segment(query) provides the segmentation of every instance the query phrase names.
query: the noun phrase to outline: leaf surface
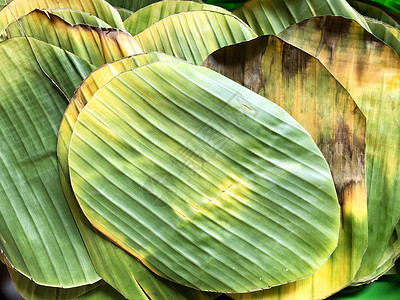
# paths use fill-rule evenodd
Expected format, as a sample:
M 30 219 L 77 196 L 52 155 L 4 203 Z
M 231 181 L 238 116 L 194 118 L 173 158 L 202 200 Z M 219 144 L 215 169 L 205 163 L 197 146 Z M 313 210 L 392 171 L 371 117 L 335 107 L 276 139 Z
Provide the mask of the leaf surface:
M 232 15 L 208 11 L 189 11 L 169 16 L 156 23 L 140 33 L 134 36 L 135 39 L 144 52 L 163 52 L 188 61 L 195 64 L 201 64 L 207 56 L 216 50 L 224 46 L 251 39 L 256 37 L 256 34 L 245 24 L 240 20 Z
M 0 104 L 1 140 L 6 142 L 1 143 L 0 150 L 1 155 L 0 178 L 2 183 L 0 190 L 1 211 L 0 216 L 0 242 L 2 259 L 9 266 L 42 285 L 69 287 L 84 285 L 100 280 L 93 267 L 69 209 L 60 185 L 56 157 L 56 138 L 60 121 L 68 101 L 40 69 L 28 43 L 24 37 L 5 41 L 0 44 L 0 67 L 1 71 Z M 85 64 L 80 64 L 78 58 L 72 59 L 61 49 L 43 43 L 36 46 L 36 51 L 41 51 L 40 57 L 50 65 L 61 81 L 63 77 L 66 83 L 75 78 L 81 80 L 79 71 L 85 70 Z M 67 75 L 64 70 L 76 73 Z
M 349 285 L 359 269 L 367 244 L 368 227 L 367 218 L 367 200 L 365 174 L 365 134 L 366 125 L 365 118 L 349 94 L 344 88 L 317 59 L 274 36 L 262 36 L 256 39 L 223 48 L 211 54 L 203 64 L 273 101 L 284 109 L 300 123 L 311 135 L 329 164 L 334 181 L 341 209 L 341 223 L 338 246 L 325 264 L 314 274 L 308 278 L 256 293 L 230 295 L 235 299 L 323 299 Z
M 28 0 L 30 1 L 22 0 L 13 0 L 8 3 L 7 7 L 4 7 L 0 12 L 0 29 L 4 29 L 7 25 L 16 19 L 36 9 L 52 9 L 61 8 L 72 9 L 89 13 L 99 18 L 115 28 L 124 29 L 122 20 L 119 14 L 110 4 L 103 0 Z
M 85 24 L 93 26 L 101 27 L 106 28 L 110 28 L 111 26 L 104 21 L 93 15 L 89 13 L 71 9 L 67 9 L 63 8 L 64 9 L 49 9 L 43 10 L 54 15 L 56 15 L 63 19 L 65 21 L 72 25 L 81 24 Z
M 380 262 L 391 235 L 399 220 L 400 214 L 400 186 L 399 182 L 400 166 L 399 160 L 400 146 L 400 59 L 391 48 L 367 32 L 354 21 L 338 17 L 321 17 L 308 20 L 287 29 L 281 36 L 286 41 L 317 57 L 350 93 L 366 117 L 367 123 L 366 171 L 368 198 L 368 247 L 363 259 L 361 267 L 355 281 L 360 282 L 366 280 L 374 273 Z
M 139 299 L 144 297 L 140 287 L 149 295 L 155 294 L 164 299 L 213 299 L 215 295 L 210 295 L 165 281 L 152 273 L 132 256 L 112 243 L 90 224 L 79 208 L 70 186 L 68 163 L 68 146 L 70 142 L 73 128 L 76 122 L 79 113 L 97 90 L 119 73 L 150 63 L 158 61 L 181 61 L 177 58 L 161 53 L 146 53 L 124 58 L 101 67 L 88 76 L 79 87 L 66 110 L 59 132 L 58 146 L 57 148 L 61 181 L 65 195 L 72 204 L 71 208 L 96 270 L 101 277 L 128 298 Z
M 147 28 L 168 16 L 178 13 L 183 12 L 200 10 L 220 12 L 226 14 L 230 14 L 229 11 L 217 6 L 200 3 L 189 1 L 161 1 L 147 6 L 137 11 L 126 20 L 124 22 L 125 30 L 129 32 L 130 34 L 135 35 L 141 32 Z
M 164 0 L 133 0 L 135 1 L 129 0 L 107 0 L 107 2 L 108 2 L 115 7 L 128 9 L 129 10 L 134 12 L 140 9 L 152 4 Z M 195 2 L 202 3 L 202 0 L 191 0 L 191 2 Z M 177 0 L 180 1 L 187 1 L 185 0 Z
M 137 44 L 131 35 L 123 31 L 111 28 L 102 28 L 85 25 L 71 25 L 63 20 L 59 17 L 39 10 L 35 10 L 30 13 L 20 18 L 18 22 L 13 22 L 4 29 L 8 38 L 23 36 L 33 37 L 71 52 L 97 67 L 120 58 L 142 52 L 141 48 Z
M 283 110 L 271 102 L 223 76 L 208 69 L 180 63 L 154 63 L 118 75 L 96 93 L 78 116 L 69 150 L 69 162 L 72 187 L 81 207 L 91 223 L 159 275 L 184 285 L 210 291 L 241 292 L 265 288 L 307 276 L 319 268 L 336 247 L 339 227 L 339 207 L 328 165 L 307 132 Z
M 291 25 L 315 16 L 331 15 L 342 16 L 350 19 L 354 19 L 364 27 L 368 29 L 368 25 L 362 16 L 355 10 L 344 0 L 250 0 L 232 12 L 246 22 L 258 35 L 275 34 L 279 33 Z

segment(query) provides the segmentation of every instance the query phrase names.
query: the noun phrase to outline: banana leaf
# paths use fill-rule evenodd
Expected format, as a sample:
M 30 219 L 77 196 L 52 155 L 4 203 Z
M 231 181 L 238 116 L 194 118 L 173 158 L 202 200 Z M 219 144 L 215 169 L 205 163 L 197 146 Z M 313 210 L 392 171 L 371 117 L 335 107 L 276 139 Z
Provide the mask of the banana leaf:
M 372 19 L 365 17 L 368 24 L 371 30 L 374 34 L 375 36 L 379 38 L 393 49 L 397 54 L 398 55 L 400 55 L 400 29 L 397 28 L 374 19 Z
M 111 5 L 118 8 L 122 8 L 127 9 L 133 12 L 134 12 L 142 8 L 152 4 L 161 1 L 165 1 L 163 0 L 107 0 Z M 202 0 L 191 0 L 189 1 L 195 2 L 202 3 Z M 177 0 L 180 1 L 187 1 L 185 0 Z
M 370 17 L 371 18 L 376 19 L 394 27 L 400 29 L 400 24 L 397 23 L 390 14 L 389 14 L 384 10 L 375 6 L 359 1 L 353 0 L 348 0 L 349 4 L 364 16 Z
M 354 282 L 358 283 L 368 281 L 378 267 L 393 232 L 399 221 L 400 213 L 400 185 L 399 181 L 400 167 L 399 159 L 400 147 L 400 59 L 391 48 L 367 32 L 358 24 L 351 20 L 333 16 L 329 17 L 312 18 L 289 28 L 280 35 L 286 41 L 317 57 L 350 93 L 366 117 L 367 122 L 366 170 L 368 198 L 368 247 L 363 259 L 361 267 Z
M 368 25 L 361 14 L 355 10 L 344 0 L 250 0 L 232 12 L 239 17 L 249 25 L 258 35 L 273 34 L 278 34 L 289 26 L 315 16 L 332 15 L 341 16 L 355 20 L 365 28 L 369 29 Z
M 124 297 L 109 285 L 105 284 L 102 284 L 96 288 L 90 291 L 89 291 L 75 299 L 82 300 L 122 300 L 127 299 Z
M 274 101 L 298 121 L 311 135 L 329 164 L 334 181 L 341 209 L 341 223 L 338 246 L 325 264 L 314 274 L 308 278 L 255 293 L 229 295 L 235 299 L 322 299 L 346 287 L 351 283 L 359 268 L 367 245 L 368 224 L 367 219 L 367 197 L 365 175 L 365 135 L 366 125 L 365 118 L 349 94 L 344 88 L 317 59 L 274 36 L 262 36 L 256 39 L 220 49 L 209 56 L 203 65 L 217 71 L 265 97 Z
M 120 8 L 116 7 L 116 9 L 120 15 L 122 20 L 123 21 L 124 21 L 134 13 L 135 12 L 133 12 L 129 10 L 124 8 Z
M 1 211 L 0 216 L 1 247 L 2 260 L 9 267 L 21 273 L 38 284 L 66 288 L 86 285 L 96 282 L 99 278 L 94 269 L 63 194 L 57 169 L 56 152 L 56 138 L 60 121 L 68 102 L 64 95 L 45 74 L 36 59 L 38 57 L 52 68 L 46 70 L 57 74 L 56 78 L 69 82 L 76 87 L 87 75 L 82 73 L 89 70 L 86 63 L 56 47 L 43 43 L 35 44 L 33 39 L 29 42 L 24 38 L 15 38 L 0 43 L 0 66 L 1 70 L 0 101 L 1 142 L 0 151 L 2 157 L 0 169 L 0 179 L 2 183 L 0 190 Z M 35 45 L 36 57 L 32 51 L 31 45 Z M 68 75 L 64 70 L 70 70 Z
M 0 12 L 0 30 L 4 29 L 7 25 L 16 19 L 36 9 L 49 9 L 64 8 L 87 12 L 95 16 L 104 21 L 114 28 L 124 29 L 122 20 L 119 14 L 110 4 L 103 0 L 32 0 L 28 1 L 24 0 L 13 0 L 8 3 L 7 7 L 4 7 Z
M 147 28 L 168 16 L 181 12 L 201 10 L 220 12 L 226 14 L 230 14 L 230 12 L 224 9 L 217 6 L 210 5 L 189 1 L 161 1 L 145 7 L 137 11 L 126 20 L 124 22 L 125 30 L 131 34 L 135 35 L 141 32 Z
M 93 225 L 156 273 L 172 281 L 203 290 L 223 292 L 242 292 L 265 288 L 302 278 L 315 272 L 326 260 L 337 246 L 339 227 L 339 205 L 328 165 L 308 133 L 292 118 L 278 106 L 212 70 L 187 64 L 159 62 L 147 65 L 122 73 L 100 88 L 81 112 L 75 125 L 69 149 L 69 161 L 71 184 L 82 210 Z
M 66 110 L 60 128 L 57 149 L 61 181 L 65 195 L 69 201 L 71 209 L 76 219 L 80 231 L 97 272 L 103 279 L 128 298 L 139 299 L 144 297 L 138 285 L 149 295 L 156 294 L 166 299 L 211 299 L 216 296 L 211 295 L 163 281 L 152 273 L 132 256 L 116 246 L 94 228 L 87 220 L 78 206 L 70 186 L 68 166 L 68 146 L 70 142 L 72 131 L 79 113 L 97 90 L 119 73 L 139 66 L 158 61 L 181 61 L 176 58 L 160 53 L 146 53 L 124 58 L 99 68 L 87 77 L 79 87 Z
M 67 289 L 54 287 L 51 287 L 39 285 L 34 282 L 18 272 L 11 269 L 9 269 L 9 273 L 13 283 L 15 287 L 18 292 L 24 299 L 29 300 L 35 300 L 56 299 L 60 300 L 65 299 L 75 299 L 96 288 L 105 284 L 100 281 L 93 284 L 77 287 Z
M 373 5 L 384 8 L 385 9 L 391 10 L 395 12 L 400 12 L 400 2 L 399 4 L 398 0 L 362 0 L 365 2 L 371 5 Z
M 135 41 L 142 48 L 143 52 L 163 52 L 185 60 L 195 64 L 201 64 L 207 56 L 216 50 L 224 46 L 251 39 L 256 37 L 256 34 L 244 23 L 233 15 L 207 11 L 190 11 L 180 13 L 167 17 L 134 36 Z
M 61 18 L 65 21 L 72 25 L 81 24 L 85 24 L 93 26 L 101 27 L 106 28 L 110 28 L 111 26 L 102 20 L 95 16 L 89 13 L 71 9 L 67 9 L 63 8 L 64 9 L 42 9 L 42 11 L 45 11 L 53 15 L 56 15 Z
M 7 38 L 22 36 L 27 36 L 35 38 L 56 46 L 75 54 L 90 63 L 97 67 L 120 58 L 142 52 L 141 48 L 137 44 L 131 35 L 118 29 L 93 27 L 86 25 L 71 25 L 57 16 L 39 10 L 35 10 L 30 13 L 11 23 L 6 27 L 4 31 Z

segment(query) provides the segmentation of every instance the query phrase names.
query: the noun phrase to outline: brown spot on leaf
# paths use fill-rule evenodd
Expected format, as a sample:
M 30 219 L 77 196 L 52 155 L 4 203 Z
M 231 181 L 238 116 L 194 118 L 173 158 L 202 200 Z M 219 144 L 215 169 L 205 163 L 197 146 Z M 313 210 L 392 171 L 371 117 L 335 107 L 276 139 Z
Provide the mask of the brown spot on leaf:
M 283 44 L 282 63 L 282 73 L 286 78 L 290 78 L 301 72 L 306 69 L 311 57 L 310 55 L 289 44 L 285 43 Z
M 202 66 L 204 66 L 214 70 L 227 77 L 243 85 L 253 91 L 258 93 L 263 86 L 264 86 L 265 80 L 262 70 L 262 58 L 267 46 L 269 36 L 262 36 L 253 40 L 221 48 L 213 53 L 203 62 Z
M 344 190 L 350 186 L 356 184 L 365 180 L 365 141 L 361 141 L 354 132 L 351 131 L 349 126 L 344 119 L 340 118 L 336 121 L 336 128 L 334 137 L 330 139 L 328 137 L 319 142 L 318 146 L 328 163 L 330 167 L 334 182 L 339 201 L 342 206 L 343 196 Z

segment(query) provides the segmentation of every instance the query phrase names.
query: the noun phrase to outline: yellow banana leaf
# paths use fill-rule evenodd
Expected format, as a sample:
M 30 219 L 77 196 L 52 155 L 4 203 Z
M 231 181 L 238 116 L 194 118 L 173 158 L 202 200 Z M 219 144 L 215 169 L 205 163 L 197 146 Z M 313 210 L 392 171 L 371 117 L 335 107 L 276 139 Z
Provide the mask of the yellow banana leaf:
M 13 0 L 8 3 L 8 5 L 2 8 L 0 12 L 0 30 L 4 29 L 7 25 L 16 19 L 36 9 L 52 9 L 61 8 L 72 9 L 89 13 L 97 17 L 115 28 L 124 29 L 122 20 L 118 12 L 110 4 L 103 0 L 28 0 L 30 1 L 22 0 Z
M 338 246 L 324 265 L 314 274 L 307 278 L 255 293 L 229 295 L 235 299 L 285 299 L 290 300 L 319 299 L 324 298 L 349 285 L 360 267 L 361 260 L 367 245 L 367 201 L 365 175 L 365 137 L 366 123 L 365 118 L 347 91 L 341 85 L 317 59 L 274 36 L 262 36 L 254 40 L 226 47 L 211 54 L 203 64 L 236 81 L 278 104 L 291 115 L 311 134 L 330 166 L 341 208 L 341 223 Z
M 400 59 L 391 48 L 367 32 L 358 24 L 354 21 L 338 17 L 330 16 L 310 19 L 289 28 L 281 34 L 282 38 L 292 44 L 317 57 L 350 93 L 355 101 L 367 118 L 367 133 L 366 166 L 368 201 L 368 247 L 363 259 L 361 267 L 355 279 L 355 283 L 367 281 L 377 268 L 382 259 L 392 233 L 398 223 L 400 215 L 400 165 L 399 161 L 400 145 Z
M 71 25 L 57 16 L 39 10 L 35 10 L 30 13 L 22 17 L 17 21 L 10 23 L 5 30 L 5 35 L 9 38 L 26 35 L 56 46 L 73 53 L 97 67 L 120 58 L 142 52 L 141 48 L 136 42 L 131 35 L 118 29 L 93 27 L 86 25 Z
M 68 165 L 68 148 L 72 134 L 72 130 L 75 125 L 78 115 L 95 92 L 115 76 L 120 73 L 146 64 L 158 61 L 181 61 L 177 58 L 161 53 L 147 53 L 124 58 L 103 66 L 99 68 L 86 78 L 75 93 L 65 113 L 60 127 L 57 151 L 61 181 L 64 192 L 69 202 L 77 223 L 97 272 L 101 277 L 127 298 L 137 299 L 144 298 L 137 289 L 139 285 L 149 295 L 156 294 L 167 299 L 171 298 L 176 299 L 212 299 L 217 295 L 204 293 L 168 282 L 157 277 L 127 252 L 117 247 L 93 227 L 84 216 L 77 204 L 70 185 Z

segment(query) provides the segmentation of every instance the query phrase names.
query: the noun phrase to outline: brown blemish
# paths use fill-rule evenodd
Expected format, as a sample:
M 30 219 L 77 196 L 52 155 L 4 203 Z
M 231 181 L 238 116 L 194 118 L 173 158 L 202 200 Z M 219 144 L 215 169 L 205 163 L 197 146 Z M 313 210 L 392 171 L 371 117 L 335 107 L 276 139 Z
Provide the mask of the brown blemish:
M 287 43 L 283 43 L 282 54 L 282 72 L 285 78 L 290 78 L 301 72 L 306 69 L 311 57 L 310 55 Z
M 202 65 L 211 69 L 243 85 L 253 91 L 258 93 L 265 83 L 265 78 L 262 72 L 262 58 L 265 52 L 268 42 L 269 36 L 262 36 L 253 40 L 236 44 L 234 45 L 224 47 L 214 52 L 204 61 Z
M 327 138 L 319 142 L 318 146 L 328 163 L 331 171 L 334 182 L 340 205 L 343 206 L 343 197 L 341 196 L 348 187 L 361 182 L 365 182 L 365 142 L 360 141 L 356 134 L 352 132 L 349 126 L 342 117 L 336 121 L 335 128 L 336 128 L 334 137 L 331 139 Z

